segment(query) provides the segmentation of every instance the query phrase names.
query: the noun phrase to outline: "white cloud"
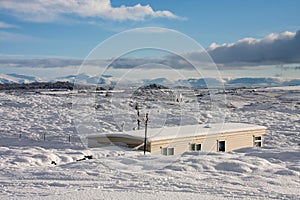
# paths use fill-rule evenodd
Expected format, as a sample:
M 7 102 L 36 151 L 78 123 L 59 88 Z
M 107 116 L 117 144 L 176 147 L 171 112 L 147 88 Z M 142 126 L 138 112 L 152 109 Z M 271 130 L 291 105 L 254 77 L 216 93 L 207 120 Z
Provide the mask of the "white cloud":
M 5 23 L 7 22 L 0 21 L 0 28 L 18 28 L 18 26 L 11 24 Z
M 36 41 L 40 39 L 36 38 L 30 36 L 17 33 L 13 33 L 4 31 L 0 31 L 0 41 L 11 42 L 28 41 Z
M 81 17 L 89 17 L 107 19 L 119 21 L 131 20 L 136 21 L 140 21 L 144 20 L 148 18 L 163 18 L 178 19 L 179 17 L 175 15 L 171 12 L 166 10 L 160 10 L 154 11 L 150 5 L 143 5 L 139 4 L 132 6 L 127 6 L 123 5 L 119 7 L 112 7 L 110 0 L 42 0 L 28 0 L 24 1 L 16 0 L 0 0 L 0 9 L 10 11 L 10 13 L 19 18 L 25 20 L 37 22 L 48 22 L 55 21 L 61 19 L 65 15 L 74 14 Z
M 228 65 L 241 65 L 243 64 L 248 65 L 269 64 L 292 63 L 300 63 L 300 31 L 296 32 L 290 32 L 286 31 L 281 33 L 274 33 L 270 34 L 264 38 L 260 39 L 249 38 L 245 38 L 236 42 L 232 43 L 227 43 L 220 45 L 214 43 L 209 46 L 207 50 L 208 52 L 216 63 Z

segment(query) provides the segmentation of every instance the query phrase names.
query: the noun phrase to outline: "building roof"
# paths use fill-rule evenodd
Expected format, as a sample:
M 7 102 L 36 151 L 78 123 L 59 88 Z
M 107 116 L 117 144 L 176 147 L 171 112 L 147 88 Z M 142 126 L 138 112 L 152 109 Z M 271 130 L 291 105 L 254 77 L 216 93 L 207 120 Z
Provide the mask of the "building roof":
M 216 124 L 205 125 L 201 124 L 193 125 L 177 126 L 157 128 L 148 128 L 147 133 L 147 138 L 148 142 L 178 138 L 191 137 L 213 134 L 224 134 L 228 133 L 244 131 L 259 130 L 265 130 L 267 127 L 257 125 L 241 123 L 218 123 Z M 119 137 L 130 138 L 134 139 L 143 140 L 145 135 L 145 130 L 136 130 L 132 131 L 127 131 L 115 133 L 103 133 L 95 135 L 89 135 L 88 138 L 93 139 L 91 138 L 108 137 Z

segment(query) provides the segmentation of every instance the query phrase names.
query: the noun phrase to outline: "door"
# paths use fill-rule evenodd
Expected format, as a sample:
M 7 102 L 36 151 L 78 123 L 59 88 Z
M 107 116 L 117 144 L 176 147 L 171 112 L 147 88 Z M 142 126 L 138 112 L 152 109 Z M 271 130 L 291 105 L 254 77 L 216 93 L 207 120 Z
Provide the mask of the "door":
M 225 152 L 225 141 L 218 141 L 218 151 L 221 152 Z

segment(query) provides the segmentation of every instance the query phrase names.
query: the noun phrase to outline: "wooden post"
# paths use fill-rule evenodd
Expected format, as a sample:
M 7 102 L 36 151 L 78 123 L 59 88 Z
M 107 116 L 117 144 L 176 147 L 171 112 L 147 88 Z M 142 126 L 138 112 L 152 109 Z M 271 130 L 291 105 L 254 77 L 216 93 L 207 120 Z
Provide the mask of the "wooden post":
M 148 113 L 146 113 L 145 118 L 145 131 L 144 146 L 144 156 L 146 154 L 147 140 L 147 132 L 148 118 Z
M 140 115 L 138 103 L 137 102 L 135 108 L 137 111 L 137 130 L 141 129 L 140 128 Z
M 124 123 L 124 120 L 121 124 L 121 127 L 123 133 L 124 131 L 125 121 Z
M 139 131 L 140 127 L 140 114 L 138 109 L 137 114 L 137 122 L 138 126 L 137 128 Z

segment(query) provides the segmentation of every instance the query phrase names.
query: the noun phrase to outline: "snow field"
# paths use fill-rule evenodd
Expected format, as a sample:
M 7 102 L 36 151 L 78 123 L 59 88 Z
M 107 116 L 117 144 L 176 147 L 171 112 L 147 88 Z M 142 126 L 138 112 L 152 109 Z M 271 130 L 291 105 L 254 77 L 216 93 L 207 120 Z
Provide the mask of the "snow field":
M 262 89 L 253 91 L 245 89 L 226 94 L 226 102 L 220 102 L 219 106 L 225 111 L 225 122 L 242 122 L 268 126 L 264 148 L 249 148 L 227 153 L 186 153 L 179 157 L 165 157 L 145 155 L 140 152 L 123 149 L 115 150 L 111 148 L 90 150 L 84 149 L 76 134 L 72 113 L 72 94 L 62 94 L 6 93 L 0 93 L 0 189 L 0 199 L 83 199 L 134 199 L 138 198 L 151 199 L 188 199 L 192 198 L 215 199 L 300 199 L 300 133 L 299 90 L 291 89 L 278 90 Z M 109 100 L 102 96 L 95 102 L 82 95 L 85 103 L 81 105 L 77 120 L 86 120 L 86 125 L 81 128 L 96 132 L 114 132 L 120 130 L 111 111 L 111 107 L 128 110 L 134 118 L 135 112 L 128 103 L 122 101 L 120 105 L 111 105 Z M 205 95 L 200 98 L 199 110 L 193 109 L 194 103 L 186 101 L 182 109 L 193 120 L 183 120 L 186 124 L 195 122 L 204 123 L 209 122 L 213 115 L 209 98 Z M 178 105 L 165 102 L 153 102 L 156 108 L 163 108 L 168 117 L 166 121 L 166 125 L 177 125 L 179 110 L 174 108 Z M 92 155 L 94 159 L 78 161 L 88 155 Z M 100 104 L 101 108 L 95 109 L 94 104 Z M 128 123 L 127 128 L 132 130 L 132 125 Z M 71 134 L 71 143 L 67 140 Z M 57 165 L 51 164 L 53 160 Z M 90 112 L 95 112 L 91 117 Z M 166 167 L 160 168 L 161 164 Z M 46 137 L 44 142 L 44 133 Z

